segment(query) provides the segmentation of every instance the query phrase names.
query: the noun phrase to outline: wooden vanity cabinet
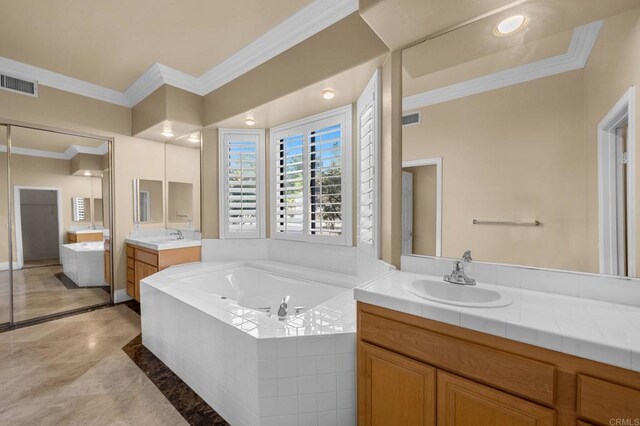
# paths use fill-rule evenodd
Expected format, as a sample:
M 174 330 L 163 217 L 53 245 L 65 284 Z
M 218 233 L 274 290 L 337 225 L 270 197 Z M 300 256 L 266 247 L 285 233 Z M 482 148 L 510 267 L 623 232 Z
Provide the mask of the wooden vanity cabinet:
M 444 426 L 475 425 L 507 426 L 518 425 L 546 426 L 551 425 L 608 425 L 617 419 L 640 419 L 640 373 L 443 323 L 359 302 L 358 307 L 358 425 L 433 425 Z
M 107 284 L 111 284 L 111 256 L 110 239 L 106 238 L 104 242 L 104 280 Z
M 145 278 L 171 266 L 186 263 L 200 261 L 201 257 L 201 246 L 179 248 L 159 251 L 142 247 L 128 243 L 126 248 L 127 254 L 127 294 L 135 300 L 140 301 L 140 281 Z
M 102 241 L 104 237 L 103 231 L 95 231 L 97 232 L 77 233 L 67 232 L 67 242 L 70 243 L 90 242 L 95 241 Z

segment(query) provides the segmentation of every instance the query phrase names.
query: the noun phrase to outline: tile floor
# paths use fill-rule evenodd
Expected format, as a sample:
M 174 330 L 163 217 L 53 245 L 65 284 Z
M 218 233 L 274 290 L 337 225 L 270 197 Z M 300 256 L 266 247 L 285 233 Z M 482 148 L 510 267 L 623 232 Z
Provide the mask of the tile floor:
M 109 302 L 110 297 L 108 293 L 99 288 L 67 289 L 54 275 L 62 271 L 62 266 L 54 266 L 25 269 L 14 272 L 14 313 L 16 322 L 34 318 L 42 316 Z M 0 276 L 0 324 L 9 321 L 9 271 L 1 271 Z
M 0 334 L 0 424 L 15 425 L 177 425 L 188 424 L 180 414 L 121 348 L 140 334 L 140 317 L 131 309 L 123 305 L 116 306 L 6 332 Z

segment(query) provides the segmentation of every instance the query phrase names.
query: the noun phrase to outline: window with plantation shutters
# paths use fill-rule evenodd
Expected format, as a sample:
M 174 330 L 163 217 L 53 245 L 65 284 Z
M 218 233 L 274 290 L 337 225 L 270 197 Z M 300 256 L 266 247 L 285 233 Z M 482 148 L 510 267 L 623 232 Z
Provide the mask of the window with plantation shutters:
M 379 215 L 378 211 L 379 163 L 379 135 L 380 103 L 378 98 L 379 94 L 379 71 L 377 71 L 364 90 L 357 103 L 357 147 L 358 180 L 357 184 L 358 198 L 358 212 L 357 216 L 358 228 L 357 244 L 359 248 L 375 257 L 379 257 L 378 241 Z
M 219 129 L 220 165 L 221 174 L 220 179 L 220 233 L 222 238 L 257 238 L 264 237 L 264 130 Z
M 351 188 L 351 105 L 299 121 L 271 129 L 272 163 L 272 238 L 288 239 L 348 245 L 352 242 L 352 220 L 351 191 L 345 189 Z

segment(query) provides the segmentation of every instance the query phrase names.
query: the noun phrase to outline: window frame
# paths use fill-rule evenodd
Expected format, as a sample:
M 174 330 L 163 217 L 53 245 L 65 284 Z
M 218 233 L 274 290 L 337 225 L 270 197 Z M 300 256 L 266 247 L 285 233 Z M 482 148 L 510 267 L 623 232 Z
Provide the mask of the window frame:
M 327 244 L 353 246 L 353 156 L 352 152 L 353 126 L 352 118 L 354 105 L 350 104 L 345 106 L 281 125 L 270 129 L 269 141 L 270 159 L 270 223 L 271 227 L 270 238 L 277 239 L 299 241 Z M 342 127 L 342 155 L 343 163 L 341 192 L 342 208 L 342 232 L 339 236 L 319 235 L 312 235 L 308 232 L 310 227 L 309 212 L 309 142 L 308 133 L 312 130 L 319 130 L 339 123 Z M 302 232 L 298 233 L 277 232 L 277 196 L 278 188 L 276 187 L 278 163 L 277 156 L 278 152 L 277 145 L 280 139 L 300 134 L 303 134 L 303 227 Z
M 265 129 L 246 129 L 218 128 L 219 197 L 219 239 L 225 239 L 266 238 L 266 227 L 265 160 Z M 227 154 L 229 137 L 235 136 L 253 136 L 258 138 L 256 153 L 256 232 L 229 232 L 228 227 L 229 222 L 228 211 L 228 171 L 229 171 Z

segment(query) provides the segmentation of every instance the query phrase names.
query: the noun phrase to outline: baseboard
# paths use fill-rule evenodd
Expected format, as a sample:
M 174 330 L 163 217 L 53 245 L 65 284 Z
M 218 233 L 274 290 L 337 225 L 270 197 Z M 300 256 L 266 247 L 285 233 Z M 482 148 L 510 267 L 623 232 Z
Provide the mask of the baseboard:
M 131 297 L 127 294 L 126 289 L 119 289 L 114 292 L 114 303 L 118 303 L 125 302 L 125 301 L 132 300 L 132 297 Z
M 0 271 L 5 271 L 9 270 L 9 262 L 0 262 Z M 18 264 L 17 262 L 13 262 L 13 268 L 14 270 L 18 270 L 21 269 Z

